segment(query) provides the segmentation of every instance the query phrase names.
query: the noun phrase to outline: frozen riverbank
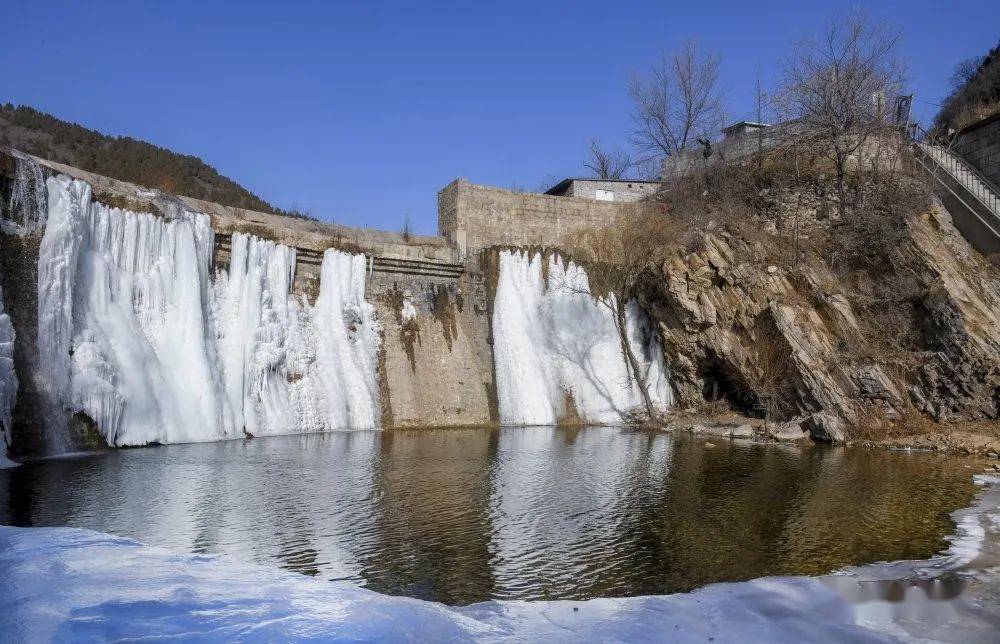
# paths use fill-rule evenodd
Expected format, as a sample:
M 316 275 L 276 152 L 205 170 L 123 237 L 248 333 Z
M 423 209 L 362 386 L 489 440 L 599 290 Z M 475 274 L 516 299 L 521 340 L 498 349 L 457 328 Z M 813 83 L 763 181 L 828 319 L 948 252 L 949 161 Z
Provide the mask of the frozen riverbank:
M 0 636 L 7 641 L 83 641 L 154 636 L 167 639 L 264 641 L 322 639 L 472 641 L 522 640 L 681 641 L 889 641 L 922 638 L 946 641 L 991 641 L 1000 623 L 1000 478 L 981 476 L 976 479 L 983 488 L 973 507 L 954 513 L 958 528 L 947 551 L 930 560 L 866 566 L 823 577 L 766 578 L 748 582 L 711 585 L 692 593 L 576 602 L 486 602 L 458 608 L 408 598 L 387 596 L 344 583 L 331 583 L 273 569 L 226 563 L 212 557 L 184 555 L 95 532 L 68 528 L 0 528 L 0 587 L 4 588 L 4 610 L 0 612 Z

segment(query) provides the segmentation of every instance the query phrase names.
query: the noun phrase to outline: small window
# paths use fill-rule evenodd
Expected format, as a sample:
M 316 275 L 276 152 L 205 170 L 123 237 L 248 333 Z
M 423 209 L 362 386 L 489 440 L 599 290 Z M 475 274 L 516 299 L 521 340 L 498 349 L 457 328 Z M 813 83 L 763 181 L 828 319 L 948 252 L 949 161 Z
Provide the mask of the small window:
M 603 201 L 615 201 L 615 196 L 613 191 L 598 189 L 597 188 L 595 196 L 596 200 Z

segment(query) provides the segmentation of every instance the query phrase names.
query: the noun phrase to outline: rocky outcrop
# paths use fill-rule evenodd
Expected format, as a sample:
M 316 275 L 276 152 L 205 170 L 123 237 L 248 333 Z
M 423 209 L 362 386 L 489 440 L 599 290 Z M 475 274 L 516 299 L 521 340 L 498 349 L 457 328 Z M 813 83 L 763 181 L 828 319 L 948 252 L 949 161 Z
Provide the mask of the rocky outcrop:
M 723 232 L 704 235 L 701 250 L 679 255 L 664 263 L 643 289 L 642 302 L 658 321 L 681 405 L 696 405 L 706 400 L 724 399 L 738 411 L 760 414 L 767 411 L 782 420 L 792 420 L 818 440 L 839 441 L 849 436 L 851 429 L 877 418 L 890 420 L 916 412 L 936 420 L 996 420 L 1000 409 L 1000 285 L 996 269 L 974 252 L 958 233 L 945 209 L 935 202 L 930 211 L 907 222 L 907 238 L 893 252 L 886 272 L 916 280 L 918 294 L 909 303 L 905 328 L 883 328 L 860 316 L 851 289 L 818 258 L 801 254 L 797 261 L 775 261 L 761 245 Z M 894 333 L 916 338 L 916 345 L 884 356 L 856 349 L 879 340 L 892 344 Z

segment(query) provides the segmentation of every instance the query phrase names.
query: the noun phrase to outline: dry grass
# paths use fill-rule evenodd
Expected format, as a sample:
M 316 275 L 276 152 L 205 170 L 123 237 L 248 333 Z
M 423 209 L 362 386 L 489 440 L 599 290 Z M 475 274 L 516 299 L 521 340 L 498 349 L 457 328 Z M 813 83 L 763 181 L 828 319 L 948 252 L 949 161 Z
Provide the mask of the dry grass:
M 939 431 L 939 425 L 911 407 L 907 407 L 902 414 L 894 417 L 890 416 L 884 407 L 870 406 L 860 410 L 857 415 L 857 423 L 849 429 L 849 440 L 876 443 L 896 439 L 931 433 Z

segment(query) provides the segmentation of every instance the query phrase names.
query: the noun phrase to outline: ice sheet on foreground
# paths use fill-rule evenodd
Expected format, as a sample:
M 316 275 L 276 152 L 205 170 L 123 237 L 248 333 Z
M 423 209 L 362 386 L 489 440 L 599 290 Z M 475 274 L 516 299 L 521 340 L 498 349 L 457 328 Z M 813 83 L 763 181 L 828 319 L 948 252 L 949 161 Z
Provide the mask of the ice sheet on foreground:
M 988 641 L 995 633 L 996 607 L 977 615 L 955 605 L 943 616 L 920 606 L 909 608 L 918 624 L 901 625 L 884 610 L 885 596 L 850 601 L 848 589 L 924 570 L 927 578 L 970 572 L 970 562 L 981 561 L 979 599 L 996 595 L 998 479 L 979 479 L 985 488 L 975 507 L 955 513 L 960 529 L 949 552 L 929 561 L 872 566 L 825 578 L 789 577 L 712 585 L 688 594 L 570 602 L 489 602 L 458 608 L 408 598 L 387 596 L 348 584 L 321 581 L 278 570 L 223 562 L 212 557 L 178 554 L 108 535 L 74 528 L 0 528 L 0 585 L 3 607 L 0 611 L 0 641 L 83 641 L 141 638 L 196 640 L 281 641 L 324 640 L 385 641 L 715 641 L 719 642 L 888 641 L 930 636 L 955 641 Z M 933 623 L 920 625 L 919 614 L 930 615 Z

